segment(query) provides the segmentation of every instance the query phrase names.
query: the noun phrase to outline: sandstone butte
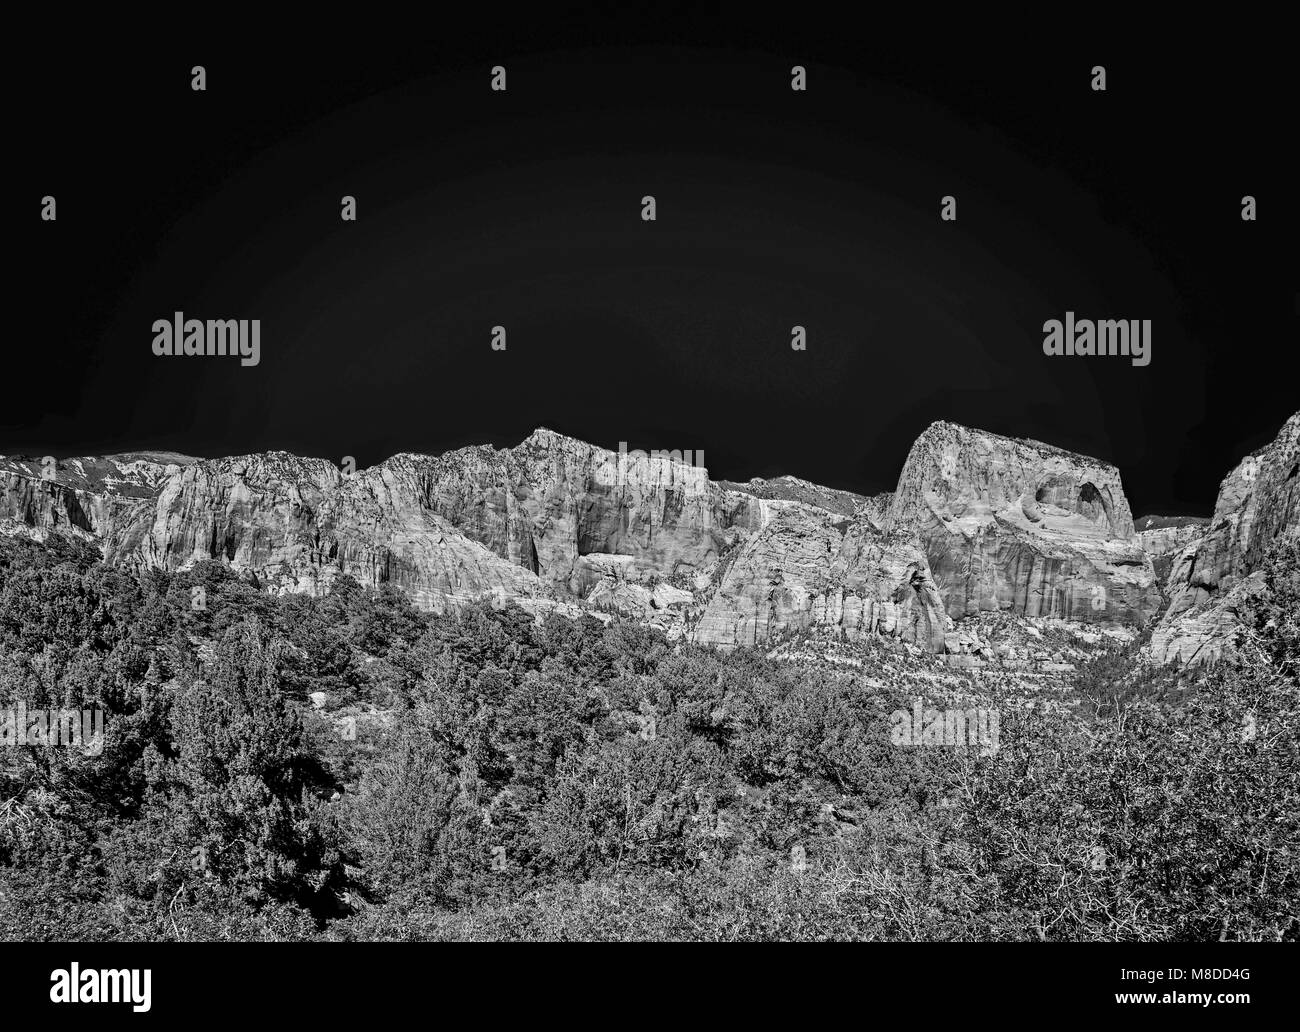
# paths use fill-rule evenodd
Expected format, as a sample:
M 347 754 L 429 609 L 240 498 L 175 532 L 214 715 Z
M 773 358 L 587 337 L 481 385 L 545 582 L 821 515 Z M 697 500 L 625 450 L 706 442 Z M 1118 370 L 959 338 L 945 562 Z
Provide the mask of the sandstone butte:
M 270 591 L 321 594 L 343 573 L 368 586 L 396 585 L 420 608 L 437 611 L 480 598 L 513 599 L 534 613 L 620 614 L 649 622 L 675 637 L 726 647 L 760 643 L 782 632 L 819 628 L 851 638 L 893 636 L 937 652 L 958 651 L 955 623 L 974 614 L 995 612 L 1116 627 L 1152 628 L 1151 653 L 1161 661 L 1215 661 L 1230 645 L 1240 603 L 1260 586 L 1255 570 L 1272 540 L 1300 532 L 1297 412 L 1272 444 L 1245 458 L 1223 481 L 1212 520 L 1149 517 L 1136 526 L 1116 468 L 1103 462 L 1043 444 L 936 421 L 913 444 L 893 492 L 869 498 L 788 477 L 740 483 L 710 480 L 705 470 L 664 455 L 638 455 L 621 464 L 617 453 L 540 428 L 514 448 L 468 447 L 437 456 L 401 454 L 348 477 L 330 461 L 279 452 L 213 459 L 149 452 L 58 460 L 0 457 L 0 532 L 42 539 L 58 532 L 93 540 L 109 563 L 132 569 L 186 570 L 203 559 L 224 562 Z

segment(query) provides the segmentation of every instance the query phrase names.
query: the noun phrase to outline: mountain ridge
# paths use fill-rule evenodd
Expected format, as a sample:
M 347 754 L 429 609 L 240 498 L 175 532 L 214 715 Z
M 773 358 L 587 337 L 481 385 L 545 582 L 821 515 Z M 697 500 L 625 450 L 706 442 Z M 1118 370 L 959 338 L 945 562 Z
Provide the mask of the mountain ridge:
M 1066 449 L 936 420 L 917 438 L 904 460 L 895 490 L 868 497 L 815 484 L 795 476 L 718 482 L 676 454 L 614 452 L 540 426 L 511 448 L 472 444 L 435 455 L 404 451 L 356 472 L 327 459 L 276 450 L 208 459 L 151 451 L 61 459 L 0 456 L 0 531 L 37 537 L 65 532 L 97 541 L 107 561 L 133 568 L 184 569 L 206 558 L 252 573 L 269 591 L 323 593 L 341 573 L 372 586 L 393 582 L 424 609 L 505 595 L 539 611 L 621 613 L 662 627 L 671 635 L 726 647 L 759 643 L 783 632 L 821 627 L 848 638 L 876 634 L 897 637 L 936 652 L 952 651 L 953 622 L 981 613 L 1006 613 L 1136 629 L 1151 625 L 1164 605 L 1166 584 L 1176 585 L 1182 616 L 1194 607 L 1178 557 L 1212 531 L 1194 517 L 1149 517 L 1135 525 L 1116 466 Z M 1261 554 L 1246 532 L 1257 523 L 1272 536 L 1294 529 L 1296 503 L 1283 475 L 1269 472 L 1272 494 L 1253 504 L 1239 539 L 1220 543 L 1231 576 L 1240 579 Z M 1217 509 L 1239 503 L 1238 476 L 1228 475 Z M 1241 460 L 1254 469 L 1280 449 L 1275 444 Z M 1161 658 L 1189 658 L 1164 641 Z

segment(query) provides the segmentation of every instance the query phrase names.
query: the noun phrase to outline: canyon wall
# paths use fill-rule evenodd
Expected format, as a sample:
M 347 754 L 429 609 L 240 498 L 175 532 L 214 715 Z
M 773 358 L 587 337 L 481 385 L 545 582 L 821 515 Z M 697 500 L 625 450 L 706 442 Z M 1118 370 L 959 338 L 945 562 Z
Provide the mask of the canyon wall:
M 1279 538 L 1300 536 L 1300 411 L 1286 421 L 1275 441 L 1243 459 L 1221 482 L 1214 514 L 1206 531 L 1175 554 L 1168 580 L 1169 605 L 1152 635 L 1151 654 L 1160 661 L 1211 662 L 1221 657 L 1234 641 L 1242 604 L 1263 586 L 1257 569 L 1268 548 Z

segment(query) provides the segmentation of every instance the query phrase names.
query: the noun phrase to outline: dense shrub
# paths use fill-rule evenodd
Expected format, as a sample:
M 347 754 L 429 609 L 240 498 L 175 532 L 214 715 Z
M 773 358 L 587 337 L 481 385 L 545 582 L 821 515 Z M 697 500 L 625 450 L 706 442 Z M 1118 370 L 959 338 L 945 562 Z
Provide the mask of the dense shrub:
M 23 746 L 0 753 L 0 937 L 19 939 L 1145 939 L 1292 939 L 1300 938 L 1300 688 L 1297 681 L 1300 557 L 1293 543 L 1267 557 L 1235 658 L 1208 672 L 1151 667 L 1136 645 L 1102 653 L 1081 668 L 1063 701 L 1033 696 L 1008 675 L 958 679 L 971 705 L 996 705 L 1002 715 L 998 750 L 900 749 L 889 741 L 890 714 L 935 684 L 929 660 L 883 645 L 866 648 L 861 668 L 686 646 L 634 622 L 532 617 L 516 606 L 475 605 L 436 617 L 414 611 L 397 590 L 371 591 L 344 577 L 322 598 L 276 597 L 216 562 L 177 573 L 106 570 L 86 545 L 54 537 L 47 547 L 0 537 L 0 706 L 105 707 L 111 715 L 102 753 Z

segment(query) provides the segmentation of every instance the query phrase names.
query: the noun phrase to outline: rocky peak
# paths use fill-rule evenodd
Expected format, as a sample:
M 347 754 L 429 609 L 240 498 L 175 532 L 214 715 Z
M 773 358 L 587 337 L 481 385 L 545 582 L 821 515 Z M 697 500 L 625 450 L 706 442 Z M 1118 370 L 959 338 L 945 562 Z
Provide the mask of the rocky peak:
M 298 456 L 292 453 L 277 450 L 267 452 L 197 460 L 180 470 L 180 479 L 193 481 L 201 479 L 218 480 L 224 478 L 239 479 L 249 483 L 269 484 L 275 482 L 300 484 L 307 483 L 323 488 L 334 486 L 344 477 L 337 466 L 329 460 Z
M 920 511 L 932 512 L 971 527 L 997 513 L 1012 517 L 1016 522 L 1083 536 L 1124 539 L 1133 536 L 1133 522 L 1117 469 L 1108 463 L 1031 440 L 1011 438 L 946 422 L 932 423 L 915 442 L 907 458 L 891 506 L 891 525 L 908 526 Z
M 979 612 L 1008 612 L 1111 624 L 1142 624 L 1155 613 L 1160 601 L 1154 570 L 1134 535 L 1131 513 L 1117 470 L 1109 463 L 1030 440 L 1012 438 L 947 422 L 932 423 L 909 451 L 885 521 L 885 530 L 919 534 L 950 617 L 959 618 Z
M 720 487 L 767 499 L 797 501 L 848 517 L 852 517 L 865 506 L 870 506 L 872 499 L 851 492 L 824 487 L 791 475 L 785 475 L 773 479 L 753 478 L 747 482 L 717 481 Z
M 1232 644 L 1242 603 L 1262 586 L 1254 572 L 1269 547 L 1280 537 L 1300 534 L 1300 411 L 1288 419 L 1273 442 L 1242 459 L 1222 481 L 1210 526 L 1175 554 L 1168 578 L 1169 606 L 1152 636 L 1151 649 L 1156 659 L 1196 663 L 1216 661 Z

